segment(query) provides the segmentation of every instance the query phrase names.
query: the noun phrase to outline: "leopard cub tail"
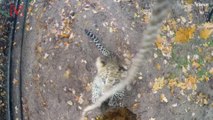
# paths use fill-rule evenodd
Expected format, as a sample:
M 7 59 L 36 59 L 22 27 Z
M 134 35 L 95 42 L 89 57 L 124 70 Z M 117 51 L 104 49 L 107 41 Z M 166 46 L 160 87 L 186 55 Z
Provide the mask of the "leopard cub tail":
M 90 31 L 86 29 L 85 30 L 86 35 L 90 38 L 92 42 L 94 42 L 97 48 L 101 53 L 101 54 L 105 56 L 109 56 L 110 55 L 110 51 L 107 50 L 101 43 L 98 37 L 96 36 Z

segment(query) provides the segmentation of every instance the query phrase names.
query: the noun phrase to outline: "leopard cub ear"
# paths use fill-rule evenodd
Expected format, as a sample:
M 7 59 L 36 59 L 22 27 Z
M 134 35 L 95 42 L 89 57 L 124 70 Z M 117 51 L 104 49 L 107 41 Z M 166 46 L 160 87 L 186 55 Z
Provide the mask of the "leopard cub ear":
M 102 67 L 103 66 L 107 65 L 105 64 L 107 63 L 103 60 L 101 60 Z
M 107 64 L 106 63 L 101 57 L 98 57 L 96 61 L 96 67 L 99 68 L 103 67 Z

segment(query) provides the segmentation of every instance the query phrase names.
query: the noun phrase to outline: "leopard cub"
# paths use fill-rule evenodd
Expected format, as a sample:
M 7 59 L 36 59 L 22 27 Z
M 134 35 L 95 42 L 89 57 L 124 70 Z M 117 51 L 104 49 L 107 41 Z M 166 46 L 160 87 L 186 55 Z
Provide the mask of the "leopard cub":
M 93 82 L 92 83 L 92 102 L 95 103 L 97 99 L 103 95 L 116 85 L 122 81 L 121 79 L 124 74 L 126 71 L 120 58 L 113 52 L 112 52 L 105 47 L 101 42 L 97 36 L 96 36 L 90 31 L 86 29 L 85 28 L 85 32 L 86 34 L 96 46 L 102 55 L 102 57 L 98 57 L 96 61 L 97 74 L 96 75 Z M 123 90 L 116 93 L 112 96 L 106 101 L 104 102 L 106 103 L 110 106 L 114 106 L 113 107 L 117 106 L 121 106 L 120 99 L 121 101 L 124 95 L 124 90 Z
M 125 74 L 125 70 L 126 71 L 122 65 L 119 63 L 121 63 L 119 58 L 115 55 L 104 57 L 98 57 L 96 61 L 97 74 L 92 84 L 92 102 L 95 103 L 97 99 L 103 95 L 117 84 L 121 82 L 122 74 Z M 109 106 L 113 106 L 113 107 L 117 106 L 121 106 L 120 99 L 121 101 L 124 95 L 124 90 L 123 90 L 116 93 L 112 96 L 109 98 L 108 103 Z

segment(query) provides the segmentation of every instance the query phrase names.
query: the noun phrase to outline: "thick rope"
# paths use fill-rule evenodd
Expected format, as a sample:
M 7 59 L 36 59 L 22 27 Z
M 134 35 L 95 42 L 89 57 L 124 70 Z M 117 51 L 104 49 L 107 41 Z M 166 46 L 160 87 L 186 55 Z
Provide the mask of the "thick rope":
M 139 48 L 140 48 L 138 52 L 135 57 L 132 61 L 132 64 L 128 72 L 127 76 L 123 82 L 116 85 L 110 90 L 105 94 L 98 99 L 95 103 L 86 107 L 83 111 L 82 115 L 81 120 L 84 120 L 84 118 L 88 111 L 90 111 L 96 108 L 101 106 L 102 103 L 114 94 L 123 89 L 132 82 L 138 71 L 141 66 L 142 60 L 145 60 L 144 55 L 147 52 L 152 50 L 153 46 L 152 46 L 159 32 L 161 26 L 163 22 L 163 20 L 165 20 L 169 12 L 169 6 L 171 6 L 171 4 L 169 1 L 165 0 L 158 0 L 156 5 L 153 11 L 150 22 L 147 27 L 146 31 L 144 31 Z

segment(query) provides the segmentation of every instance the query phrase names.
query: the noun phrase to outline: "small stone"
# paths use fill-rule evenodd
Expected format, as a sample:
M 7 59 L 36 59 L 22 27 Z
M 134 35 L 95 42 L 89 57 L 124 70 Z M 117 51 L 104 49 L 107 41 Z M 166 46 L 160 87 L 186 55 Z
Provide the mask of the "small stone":
M 138 94 L 137 97 L 140 98 L 141 98 L 141 94 Z
M 77 92 L 73 89 L 69 88 L 69 91 L 73 92 L 71 93 L 75 95 L 76 93 Z
M 195 113 L 193 111 L 192 116 L 195 116 Z
M 64 89 L 64 92 L 67 92 L 67 87 L 64 87 L 63 91 Z
M 163 63 L 166 64 L 168 63 L 167 60 L 164 60 Z
M 49 55 L 50 54 L 45 53 L 44 58 L 45 59 L 47 59 Z
M 151 118 L 148 120 L 157 120 L 155 118 Z
M 70 99 L 68 102 L 67 100 L 67 104 L 71 106 L 73 105 L 73 103 Z
M 59 68 L 57 69 L 62 70 L 62 67 L 60 66 L 57 67 Z
M 50 80 L 50 83 L 53 83 L 53 80 Z
M 81 63 L 85 63 L 86 65 L 87 61 L 82 59 L 81 62 Z
M 195 54 L 193 57 L 194 60 L 198 60 L 199 59 L 199 55 Z
M 157 58 L 158 56 L 155 52 L 154 54 L 154 58 Z
M 187 55 L 187 59 L 190 60 L 190 55 Z
M 172 107 L 177 107 L 177 103 L 173 104 L 172 103 Z
M 80 106 L 77 107 L 79 108 L 77 109 L 82 110 L 82 107 Z
M 140 80 L 144 78 L 141 76 L 138 77 L 139 81 Z

